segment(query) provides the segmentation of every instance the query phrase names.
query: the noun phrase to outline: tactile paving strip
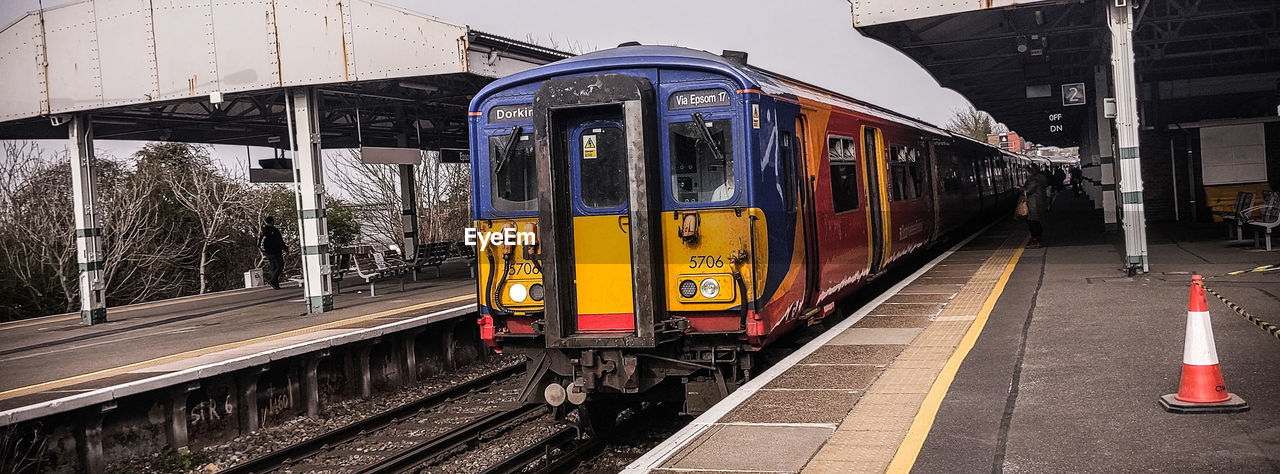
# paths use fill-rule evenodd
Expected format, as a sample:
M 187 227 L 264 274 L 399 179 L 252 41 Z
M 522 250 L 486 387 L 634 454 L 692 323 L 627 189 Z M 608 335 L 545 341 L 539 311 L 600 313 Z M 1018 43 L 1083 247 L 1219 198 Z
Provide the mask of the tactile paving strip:
M 938 277 L 921 279 L 906 288 L 898 297 L 903 302 L 928 298 L 915 295 L 932 295 L 933 301 L 944 301 L 941 308 L 877 378 L 860 398 L 829 440 L 803 469 L 805 473 L 845 472 L 883 472 L 888 468 L 935 380 L 973 323 L 1022 243 L 1023 236 L 1019 233 L 1002 235 L 999 247 L 990 245 L 994 239 L 971 243 L 938 265 Z M 881 334 L 867 331 L 883 330 L 855 325 L 831 342 L 843 341 L 855 348 L 865 344 L 903 344 L 906 333 L 882 333 L 889 341 L 876 341 Z M 900 314 L 898 308 L 881 310 L 877 308 L 869 314 Z M 967 278 L 958 275 L 963 271 L 970 272 Z

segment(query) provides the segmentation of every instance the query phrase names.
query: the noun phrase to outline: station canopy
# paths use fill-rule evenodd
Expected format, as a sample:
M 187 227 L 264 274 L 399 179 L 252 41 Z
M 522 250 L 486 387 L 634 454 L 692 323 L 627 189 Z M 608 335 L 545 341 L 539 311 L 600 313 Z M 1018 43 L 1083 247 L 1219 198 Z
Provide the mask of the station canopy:
M 493 79 L 570 56 L 565 53 L 480 32 L 433 17 L 368 0 L 321 1 L 307 0 L 90 0 L 28 14 L 0 31 L 0 139 L 67 139 L 67 129 L 50 125 L 61 117 L 83 113 L 92 116 L 95 139 L 140 140 L 289 147 L 287 93 L 289 88 L 314 87 L 321 98 L 319 132 L 324 148 L 379 146 L 430 149 L 467 146 L 467 107 L 471 96 Z
M 975 105 L 1035 143 L 1063 146 L 1080 145 L 1079 128 L 1093 108 L 1073 105 L 1093 105 L 1096 68 L 1107 66 L 1110 55 L 1106 8 L 1113 3 L 1134 5 L 1134 44 L 1139 101 L 1145 104 L 1141 114 L 1143 127 L 1218 118 L 1275 116 L 1280 80 L 1280 0 L 1087 0 L 1060 1 L 980 0 L 961 2 L 946 0 L 851 0 L 855 29 L 903 52 L 927 69 L 941 85 L 959 91 Z M 1078 98 L 1063 97 L 1083 92 Z

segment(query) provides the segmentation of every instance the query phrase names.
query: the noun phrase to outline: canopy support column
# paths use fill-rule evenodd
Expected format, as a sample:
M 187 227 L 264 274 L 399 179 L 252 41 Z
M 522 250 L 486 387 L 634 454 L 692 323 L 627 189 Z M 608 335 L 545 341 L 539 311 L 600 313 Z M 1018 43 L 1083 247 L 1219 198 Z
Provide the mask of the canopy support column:
M 106 314 L 104 272 L 104 257 L 101 240 L 101 230 L 96 195 L 96 175 L 97 169 L 93 143 L 92 120 L 87 114 L 79 114 L 72 117 L 68 126 L 69 131 L 73 200 L 76 228 L 75 232 L 79 267 L 79 286 L 81 324 L 90 325 L 107 322 Z
M 403 238 L 403 250 L 406 261 L 415 258 L 419 241 L 417 211 L 416 177 L 413 165 L 401 164 L 399 170 L 402 216 Z M 399 147 L 407 147 L 407 137 L 400 135 L 397 142 Z
M 329 256 L 322 155 L 319 127 L 319 98 L 313 88 L 290 90 L 293 117 L 295 157 L 295 182 L 297 187 L 299 210 L 299 237 L 302 253 L 303 288 L 309 314 L 331 311 L 333 307 Z
M 1121 222 L 1125 240 L 1126 264 L 1130 273 L 1149 271 L 1141 170 L 1139 155 L 1139 123 L 1135 77 L 1135 66 L 1133 44 L 1133 8 L 1127 5 L 1120 7 L 1108 4 L 1112 71 L 1117 113 L 1115 121 L 1119 178 L 1119 197 L 1122 213 Z

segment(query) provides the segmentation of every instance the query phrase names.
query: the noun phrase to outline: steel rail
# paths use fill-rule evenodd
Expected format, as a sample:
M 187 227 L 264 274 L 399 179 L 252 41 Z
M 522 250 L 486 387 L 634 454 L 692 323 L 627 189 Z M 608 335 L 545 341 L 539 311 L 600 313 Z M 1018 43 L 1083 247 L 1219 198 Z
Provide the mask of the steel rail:
M 543 465 L 548 467 L 555 458 L 554 451 L 559 447 L 562 456 L 569 449 L 563 449 L 575 443 L 580 438 L 580 431 L 576 426 L 565 427 L 536 443 L 506 458 L 497 464 L 484 470 L 484 474 L 501 474 L 521 472 L 529 465 L 543 459 L 549 460 Z M 546 468 L 540 468 L 537 472 L 546 472 Z
M 361 469 L 355 472 L 363 474 L 401 472 L 428 461 L 441 454 L 449 452 L 467 445 L 477 440 L 484 434 L 521 419 L 530 413 L 547 410 L 547 405 L 529 404 L 518 408 L 489 415 L 430 439 Z
M 255 473 L 270 472 L 294 461 L 311 457 L 330 447 L 345 443 L 369 431 L 383 428 L 422 409 L 439 405 L 481 387 L 524 370 L 524 364 L 519 364 L 501 369 L 400 406 L 386 410 L 366 418 L 271 452 L 221 471 L 228 474 Z

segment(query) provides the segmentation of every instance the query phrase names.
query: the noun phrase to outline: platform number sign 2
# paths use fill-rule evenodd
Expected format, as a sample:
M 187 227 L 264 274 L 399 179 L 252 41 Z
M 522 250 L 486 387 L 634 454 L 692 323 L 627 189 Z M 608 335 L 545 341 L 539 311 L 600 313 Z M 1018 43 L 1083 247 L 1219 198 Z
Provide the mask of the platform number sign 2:
M 1086 105 L 1085 90 L 1085 84 L 1082 83 L 1061 84 L 1062 100 L 1063 107 L 1064 106 Z

